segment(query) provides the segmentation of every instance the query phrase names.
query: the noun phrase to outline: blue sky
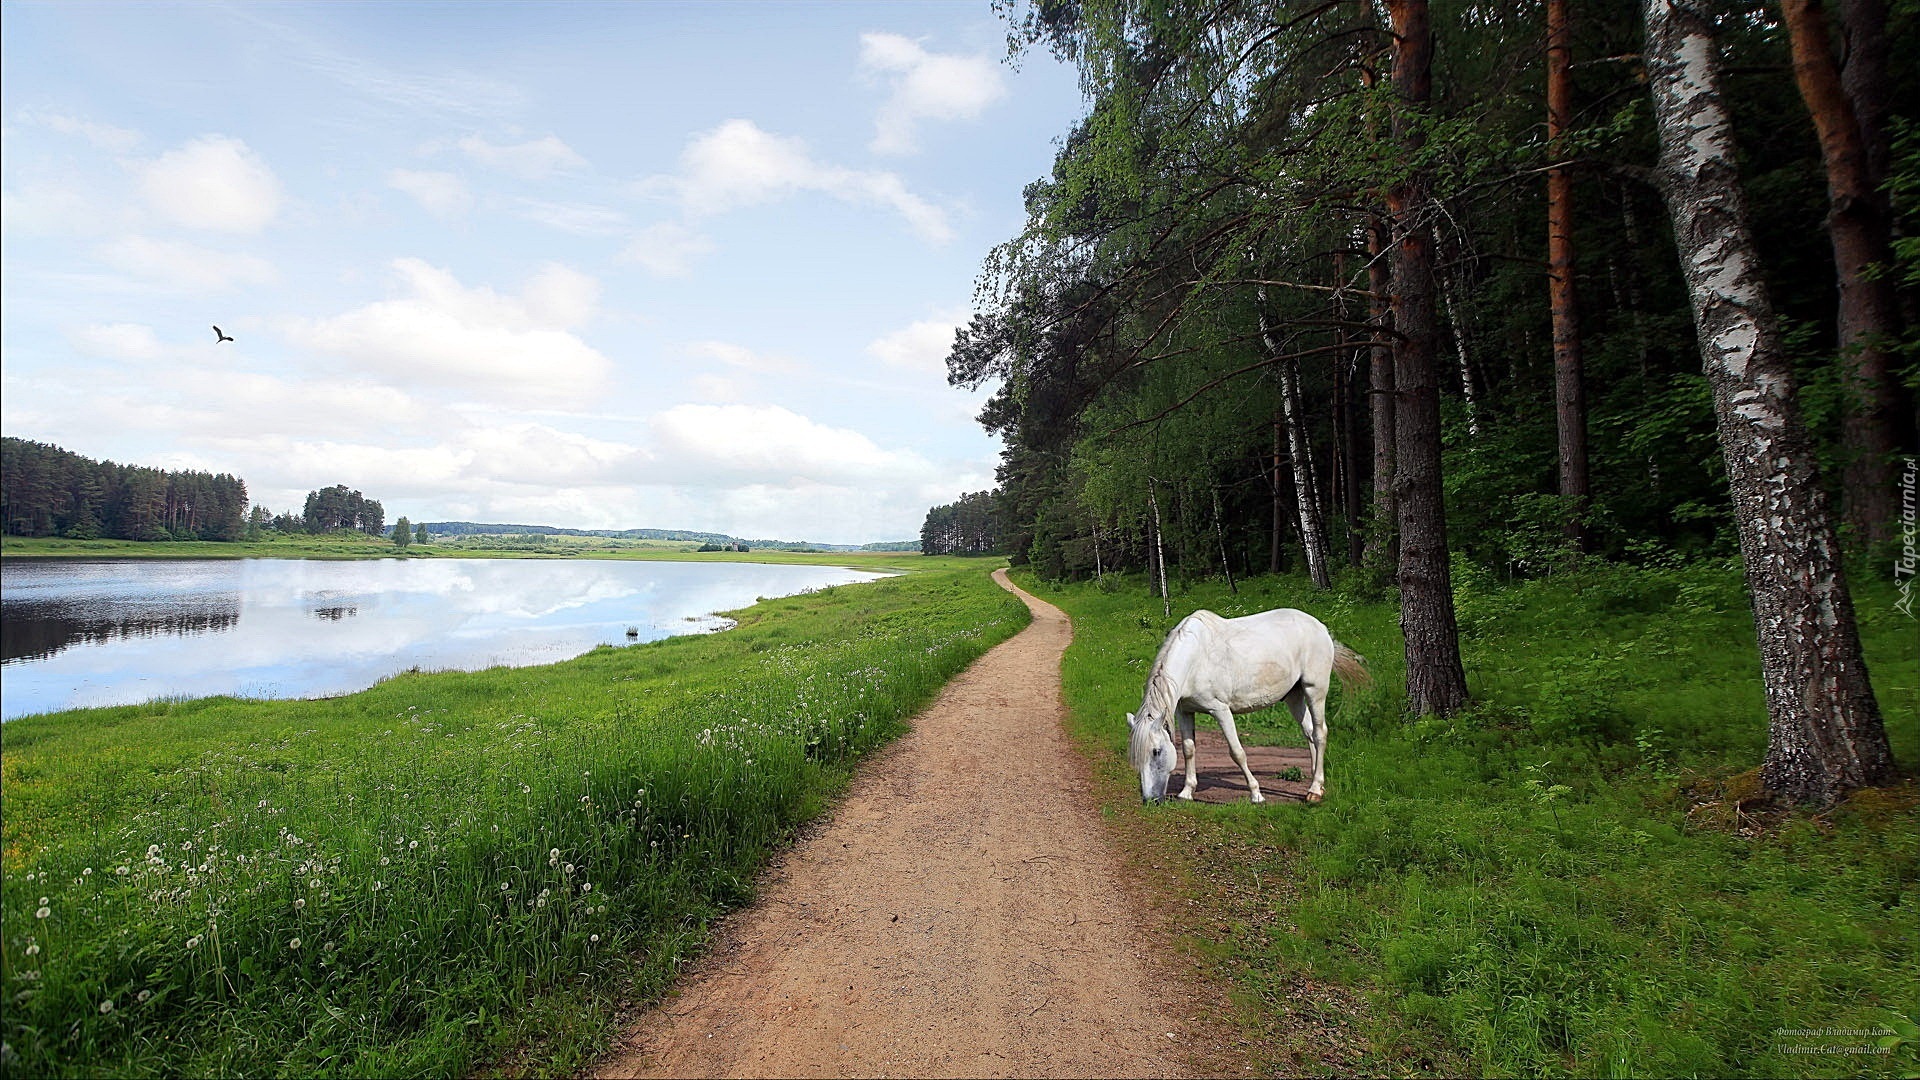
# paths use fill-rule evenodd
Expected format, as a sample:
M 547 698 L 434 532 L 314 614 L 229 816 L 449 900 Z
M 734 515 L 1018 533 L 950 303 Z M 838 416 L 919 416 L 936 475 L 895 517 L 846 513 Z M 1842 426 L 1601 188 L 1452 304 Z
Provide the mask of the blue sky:
M 1022 226 L 1021 188 L 1049 169 L 1055 143 L 1083 108 L 1072 73 L 1042 52 L 1005 65 L 1005 26 L 981 3 L 737 3 L 322 5 L 7 4 L 0 8 L 0 428 L 98 458 L 238 473 L 271 509 L 296 508 L 309 489 L 342 482 L 382 500 L 390 517 L 718 530 L 738 535 L 852 542 L 915 537 L 926 507 L 990 485 L 997 448 L 971 420 L 982 398 L 946 387 L 942 362 L 985 252 Z M 237 340 L 216 345 L 211 323 Z

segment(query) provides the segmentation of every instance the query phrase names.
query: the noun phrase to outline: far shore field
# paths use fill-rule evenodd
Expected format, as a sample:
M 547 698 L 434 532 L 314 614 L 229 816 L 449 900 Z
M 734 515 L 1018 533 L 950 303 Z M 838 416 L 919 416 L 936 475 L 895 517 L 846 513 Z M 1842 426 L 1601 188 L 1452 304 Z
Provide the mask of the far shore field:
M 587 536 L 543 535 L 497 535 L 445 537 L 399 549 L 388 539 L 355 534 L 275 536 L 256 541 L 217 542 L 213 541 L 144 542 L 128 540 L 6 537 L 0 540 L 0 557 L 181 558 L 306 558 L 329 559 L 405 558 L 575 558 L 827 565 L 867 570 L 911 572 L 974 565 L 982 560 L 948 556 L 925 556 L 913 551 L 796 551 L 770 548 L 745 551 L 700 552 L 698 542 L 630 540 Z

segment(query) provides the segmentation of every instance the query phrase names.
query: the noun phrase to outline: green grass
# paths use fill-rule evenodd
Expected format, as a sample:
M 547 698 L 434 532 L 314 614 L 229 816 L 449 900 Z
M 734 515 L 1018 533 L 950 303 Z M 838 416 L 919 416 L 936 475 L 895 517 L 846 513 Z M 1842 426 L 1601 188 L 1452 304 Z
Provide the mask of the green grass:
M 903 576 L 756 604 L 729 633 L 596 651 L 547 667 L 399 676 L 358 694 L 318 701 L 197 700 L 26 717 L 4 725 L 0 980 L 7 1075 L 453 1075 L 567 1072 L 604 1047 L 617 1005 L 658 995 L 719 913 L 746 900 L 763 859 L 842 784 L 857 756 L 891 736 L 961 668 L 1027 622 L 1026 610 L 974 561 L 963 569 Z
M 1706 565 L 1650 570 L 1609 567 L 1508 587 L 1466 579 L 1459 598 L 1465 660 L 1477 706 L 1455 719 L 1405 722 L 1398 614 L 1391 605 L 1313 591 L 1300 578 L 1256 578 L 1234 596 L 1209 583 L 1176 598 L 1174 619 L 1202 606 L 1230 616 L 1283 605 L 1308 609 L 1371 662 L 1374 689 L 1333 692 L 1325 805 L 1138 806 L 1137 781 L 1124 771 L 1125 712 L 1137 708 L 1147 666 L 1169 625 L 1138 580 L 1051 588 L 1023 574 L 1022 583 L 1068 610 L 1077 631 L 1063 671 L 1075 732 L 1104 765 L 1109 811 L 1166 864 L 1197 851 L 1171 880 L 1205 914 L 1190 926 L 1200 951 L 1233 970 L 1242 1023 L 1268 1046 L 1267 1067 L 1284 1072 L 1792 1076 L 1914 1075 L 1914 1043 L 1885 1056 L 1817 1051 L 1874 1043 L 1869 1037 L 1780 1034 L 1780 1029 L 1878 1029 L 1914 1012 L 1920 977 L 1913 764 L 1920 755 L 1920 658 L 1913 621 L 1892 609 L 1892 589 L 1876 581 L 1856 588 L 1865 646 L 1896 754 L 1910 771 L 1900 787 L 1862 793 L 1829 812 L 1761 812 L 1750 802 L 1766 728 L 1749 607 L 1736 570 Z M 1299 745 L 1299 732 L 1283 707 L 1242 722 L 1250 741 Z
M 812 552 L 760 549 L 744 552 L 697 552 L 697 541 L 662 541 L 558 535 L 480 535 L 437 538 L 428 544 L 397 548 L 390 540 L 360 533 L 269 535 L 260 540 L 228 542 L 202 541 L 154 542 L 13 537 L 0 538 L 0 557 L 227 558 L 589 558 L 664 561 L 741 562 L 841 566 L 861 569 L 911 571 L 983 566 L 989 560 L 949 556 L 923 556 L 915 552 L 826 551 Z

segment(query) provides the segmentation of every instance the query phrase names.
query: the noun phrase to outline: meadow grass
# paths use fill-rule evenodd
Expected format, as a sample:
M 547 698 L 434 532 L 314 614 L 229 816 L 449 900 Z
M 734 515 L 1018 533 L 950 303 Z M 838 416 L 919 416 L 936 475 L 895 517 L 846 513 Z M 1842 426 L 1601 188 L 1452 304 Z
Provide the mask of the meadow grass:
M 1184 866 L 1167 883 L 1187 895 L 1197 949 L 1234 972 L 1241 1024 L 1266 1041 L 1269 1070 L 1380 1074 L 1826 1076 L 1916 1075 L 1912 1022 L 1920 976 L 1913 763 L 1920 757 L 1920 658 L 1913 621 L 1892 608 L 1892 588 L 1871 581 L 1855 587 L 1867 657 L 1905 780 L 1822 812 L 1761 810 L 1753 771 L 1765 752 L 1766 725 L 1751 618 L 1737 569 L 1721 564 L 1639 569 L 1611 566 L 1505 587 L 1468 576 L 1458 587 L 1463 649 L 1476 706 L 1451 720 L 1408 721 L 1401 713 L 1404 677 L 1396 608 L 1281 577 L 1195 586 L 1175 599 L 1174 620 L 1201 606 L 1231 616 L 1285 605 L 1309 610 L 1368 659 L 1376 685 L 1331 695 L 1326 804 L 1139 806 L 1137 779 L 1124 771 L 1125 712 L 1137 709 L 1148 666 L 1170 624 L 1137 578 L 1054 587 L 1022 574 L 1021 583 L 1069 611 L 1076 628 L 1063 673 L 1074 731 L 1102 765 L 1109 810 L 1160 864 Z M 1254 743 L 1304 745 L 1285 707 L 1244 719 L 1240 730 Z M 1834 1029 L 1906 1032 L 1883 1054 L 1876 1037 L 1830 1034 Z
M 1027 623 L 1027 611 L 974 561 L 957 570 L 909 575 L 763 602 L 740 613 L 733 631 L 595 651 L 554 666 L 398 676 L 360 693 L 327 700 L 253 701 L 217 698 L 24 717 L 0 728 L 4 880 L 0 977 L 7 1076 L 455 1075 L 567 1072 L 604 1047 L 618 1005 L 657 996 L 721 911 L 745 901 L 764 858 L 839 787 L 857 756 L 891 736 L 961 668 Z

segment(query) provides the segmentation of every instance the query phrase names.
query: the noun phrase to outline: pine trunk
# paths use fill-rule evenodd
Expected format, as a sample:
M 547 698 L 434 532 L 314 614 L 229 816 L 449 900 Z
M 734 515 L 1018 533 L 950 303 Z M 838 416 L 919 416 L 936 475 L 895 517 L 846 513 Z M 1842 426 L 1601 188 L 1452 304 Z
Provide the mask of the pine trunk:
M 1843 396 L 1842 441 L 1846 457 L 1842 488 L 1846 520 L 1871 544 L 1891 536 L 1896 503 L 1894 454 L 1898 451 L 1898 392 L 1888 352 L 1898 326 L 1892 280 L 1882 276 L 1869 280 L 1868 269 L 1875 264 L 1891 265 L 1891 247 L 1884 205 L 1871 179 L 1864 139 L 1832 54 L 1826 15 L 1817 0 L 1783 0 L 1796 80 L 1819 135 L 1830 205 L 1828 225 L 1838 281 L 1838 338 L 1847 393 Z
M 1769 748 L 1760 774 L 1768 789 L 1794 800 L 1829 805 L 1850 789 L 1880 782 L 1892 774 L 1892 758 L 1864 662 L 1826 500 L 1797 406 L 1792 368 L 1783 354 L 1746 217 L 1729 116 L 1719 94 L 1711 23 L 1676 0 L 1646 0 L 1646 56 L 1661 147 L 1658 177 L 1669 208 L 1714 405 L 1755 620 L 1769 720 Z
M 1393 297 L 1395 387 L 1397 391 L 1397 467 L 1394 491 L 1399 520 L 1399 580 L 1409 706 L 1414 715 L 1451 713 L 1468 703 L 1468 694 L 1460 655 L 1452 592 L 1442 484 L 1440 412 L 1435 357 L 1437 339 L 1428 176 L 1416 168 L 1388 191 L 1388 206 L 1394 228 Z M 1390 0 L 1389 9 L 1395 43 L 1391 78 L 1398 97 L 1393 135 L 1404 160 L 1417 162 L 1425 139 L 1419 123 L 1430 96 L 1432 37 L 1426 0 Z
M 1590 497 L 1583 364 L 1575 283 L 1574 213 L 1571 172 L 1563 165 L 1556 165 L 1547 172 L 1549 290 L 1554 360 L 1560 494 L 1569 503 L 1565 534 L 1579 552 L 1587 550 L 1586 509 Z M 1549 155 L 1557 162 L 1565 153 L 1564 137 L 1572 114 L 1570 63 L 1571 39 L 1566 0 L 1547 0 L 1547 95 Z
M 1396 462 L 1396 394 L 1393 352 L 1390 335 L 1391 322 L 1387 227 L 1383 219 L 1376 217 L 1367 224 L 1367 242 L 1369 257 L 1369 321 L 1375 328 L 1369 351 L 1369 395 L 1373 444 L 1372 472 L 1373 518 L 1366 533 L 1365 564 L 1378 567 L 1398 566 L 1397 513 L 1393 491 Z
M 1281 483 L 1282 436 L 1280 419 L 1277 415 L 1272 422 L 1272 442 L 1271 469 L 1269 473 L 1272 501 L 1269 574 L 1279 574 L 1283 568 L 1283 525 L 1285 514 Z

